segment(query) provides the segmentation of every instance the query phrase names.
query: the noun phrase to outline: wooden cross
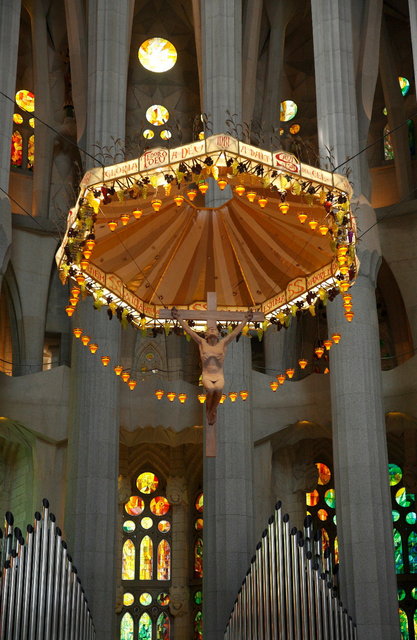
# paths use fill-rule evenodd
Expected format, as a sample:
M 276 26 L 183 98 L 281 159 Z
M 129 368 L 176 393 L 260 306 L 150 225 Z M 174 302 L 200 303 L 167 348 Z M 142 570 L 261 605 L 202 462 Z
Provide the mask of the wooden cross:
M 208 329 L 213 328 L 217 330 L 216 326 L 218 321 L 240 321 L 245 320 L 246 313 L 242 312 L 226 311 L 217 311 L 217 301 L 215 292 L 211 292 L 207 294 L 207 310 L 180 310 L 181 320 L 206 320 Z M 216 423 L 212 424 L 207 424 L 205 435 L 206 457 L 216 457 Z M 171 309 L 164 309 L 159 312 L 160 319 L 168 319 L 172 318 Z M 260 312 L 253 312 L 252 321 L 264 321 L 264 314 Z

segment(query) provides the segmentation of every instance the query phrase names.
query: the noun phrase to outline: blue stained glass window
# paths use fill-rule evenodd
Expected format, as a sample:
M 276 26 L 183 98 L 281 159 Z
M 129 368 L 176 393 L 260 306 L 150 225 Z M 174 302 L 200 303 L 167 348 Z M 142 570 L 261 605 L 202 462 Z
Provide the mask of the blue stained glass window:
M 417 532 L 411 532 L 408 538 L 408 548 L 409 570 L 410 573 L 417 573 Z

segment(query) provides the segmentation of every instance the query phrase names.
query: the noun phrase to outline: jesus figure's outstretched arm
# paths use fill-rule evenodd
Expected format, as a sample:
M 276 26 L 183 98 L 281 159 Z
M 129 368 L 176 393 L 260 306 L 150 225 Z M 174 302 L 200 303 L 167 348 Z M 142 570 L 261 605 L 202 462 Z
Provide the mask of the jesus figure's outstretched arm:
M 248 311 L 245 316 L 245 319 L 237 325 L 233 331 L 224 338 L 223 337 L 222 343 L 226 346 L 241 332 L 243 328 L 247 323 L 251 321 L 253 315 L 252 311 Z
M 173 319 L 177 320 L 181 327 L 190 335 L 193 340 L 199 344 L 204 340 L 193 330 L 189 327 L 188 323 L 187 323 L 182 319 L 181 319 L 179 311 L 174 307 L 171 312 L 172 316 Z

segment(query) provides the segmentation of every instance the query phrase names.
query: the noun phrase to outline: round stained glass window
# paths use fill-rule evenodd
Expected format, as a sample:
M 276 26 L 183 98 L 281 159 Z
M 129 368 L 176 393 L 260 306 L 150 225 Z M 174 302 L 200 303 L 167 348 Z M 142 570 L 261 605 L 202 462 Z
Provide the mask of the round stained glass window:
M 169 140 L 172 136 L 172 134 L 169 130 L 165 129 L 161 131 L 160 134 L 161 139 L 165 140 Z
M 417 601 L 417 588 L 414 587 L 411 591 L 411 597 L 412 595 L 413 599 L 416 599 Z
M 319 510 L 318 510 L 317 514 L 320 520 L 324 521 L 327 519 L 328 515 L 327 511 L 325 509 L 321 509 Z
M 29 91 L 25 90 L 21 90 L 16 93 L 15 100 L 18 105 L 21 109 L 29 112 L 33 112 L 35 108 L 35 98 L 34 94 Z
M 149 123 L 156 126 L 160 126 L 164 124 L 168 121 L 169 117 L 169 111 L 164 106 L 160 105 L 152 105 L 147 109 L 146 114 L 146 118 Z
M 404 96 L 408 93 L 410 88 L 410 84 L 407 78 L 399 76 L 398 79 L 402 95 Z
M 203 512 L 203 493 L 200 493 L 197 497 L 195 503 L 195 507 L 198 512 L 201 513 Z
M 162 606 L 166 606 L 169 604 L 170 600 L 169 594 L 165 592 L 161 592 L 157 597 L 157 599 L 158 603 Z
M 13 122 L 17 124 L 21 124 L 23 121 L 23 117 L 19 114 L 15 113 L 14 115 L 13 113 Z
M 334 489 L 330 489 L 325 492 L 324 498 L 326 503 L 329 507 L 334 509 L 336 506 L 336 502 L 335 491 Z
M 170 70 L 175 64 L 177 60 L 177 52 L 175 46 L 166 39 L 158 37 L 154 37 L 143 42 L 138 51 L 138 58 L 143 67 L 155 73 L 161 73 Z
M 398 600 L 400 601 L 404 599 L 406 595 L 406 594 L 405 590 L 401 588 L 402 589 L 398 589 Z
M 145 529 L 149 529 L 152 527 L 153 523 L 153 522 L 152 518 L 148 517 L 145 517 L 141 519 L 141 526 Z
M 195 522 L 195 528 L 198 532 L 199 531 L 203 529 L 203 518 L 197 518 Z
M 389 478 L 390 486 L 394 486 L 396 485 L 401 481 L 402 477 L 402 472 L 401 468 L 397 465 L 389 462 L 388 466 Z
M 166 514 L 170 510 L 170 505 L 168 501 L 165 497 L 159 496 L 152 499 L 150 505 L 150 509 L 153 514 L 157 516 L 161 516 Z
M 337 518 L 335 514 L 333 517 L 333 521 L 336 526 L 337 526 Z
M 406 522 L 411 525 L 413 525 L 415 524 L 417 520 L 417 516 L 415 512 L 408 512 L 406 516 Z
M 323 463 L 316 463 L 316 465 L 318 472 L 319 477 L 318 478 L 318 484 L 321 485 L 327 485 L 331 478 L 331 472 L 328 466 Z
M 289 130 L 292 135 L 294 135 L 298 134 L 301 128 L 302 127 L 298 124 L 294 124 L 292 125 L 291 125 Z
M 166 533 L 170 531 L 171 527 L 171 525 L 169 521 L 165 520 L 161 520 L 158 524 L 158 530 L 162 533 Z
M 398 511 L 394 510 L 392 512 L 392 518 L 393 522 L 394 522 L 398 521 L 400 517 L 400 513 Z
M 298 109 L 296 103 L 291 100 L 287 100 L 280 103 L 280 120 L 284 122 L 289 121 L 294 118 L 297 113 Z
M 152 493 L 157 489 L 159 482 L 158 478 L 153 473 L 149 472 L 144 472 L 139 475 L 136 481 L 136 485 L 140 492 L 144 494 L 148 494 Z
M 123 602 L 124 606 L 131 606 L 134 602 L 134 598 L 133 594 L 129 593 L 124 593 L 123 596 Z
M 129 533 L 135 530 L 136 528 L 136 526 L 134 522 L 130 520 L 126 520 L 123 524 L 123 531 L 127 533 Z
M 139 515 L 143 512 L 144 508 L 144 501 L 138 496 L 131 496 L 129 500 L 125 505 L 125 511 L 130 515 L 135 516 Z
M 152 602 L 152 597 L 150 593 L 145 592 L 141 594 L 139 598 L 140 604 L 144 606 L 149 606 Z
M 143 132 L 143 137 L 146 139 L 152 139 L 154 136 L 154 131 L 149 129 L 145 129 Z
M 201 604 L 203 599 L 202 595 L 202 591 L 196 591 L 194 595 L 194 602 L 198 605 L 200 605 Z
M 414 494 L 412 494 L 406 493 L 406 491 L 405 487 L 401 487 L 396 493 L 395 498 L 397 503 L 402 507 L 410 507 L 414 501 L 415 497 Z
M 314 492 L 306 493 L 306 502 L 307 506 L 316 506 L 318 503 L 319 499 L 319 495 L 317 490 L 312 491 Z

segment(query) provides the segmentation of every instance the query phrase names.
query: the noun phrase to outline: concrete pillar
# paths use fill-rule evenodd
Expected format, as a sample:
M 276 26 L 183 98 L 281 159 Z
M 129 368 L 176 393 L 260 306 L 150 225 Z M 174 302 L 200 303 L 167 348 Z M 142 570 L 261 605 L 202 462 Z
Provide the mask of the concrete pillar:
M 274 506 L 275 502 L 272 487 L 272 457 L 273 453 L 270 439 L 258 444 L 254 447 L 254 467 L 257 471 L 254 480 L 254 523 L 255 537 L 260 538 L 262 531 L 266 527 L 269 517 L 274 511 Z
M 239 399 L 234 404 L 228 399 L 219 407 L 217 423 L 217 457 L 204 459 L 204 497 L 205 501 L 203 604 L 204 639 L 209 640 L 217 640 L 222 637 L 233 604 L 254 552 L 253 525 L 253 471 L 252 467 L 253 445 L 251 422 L 251 349 L 249 339 L 242 337 L 239 342 L 230 344 L 226 357 L 225 368 L 226 391 L 248 389 L 250 395 L 246 403 Z
M 10 159 L 10 148 L 13 123 L 12 116 L 14 109 L 13 103 L 4 96 L 0 94 L 0 120 L 2 124 L 0 128 L 0 188 L 5 191 L 0 191 L 0 277 L 4 274 L 8 262 L 11 239 L 11 210 L 10 203 L 5 193 L 9 191 Z M 2 61 L 1 72 L 1 91 L 7 96 L 14 99 L 16 88 L 16 74 L 21 6 L 21 0 L 4 0 L 0 5 L 0 57 Z
M 114 374 L 112 368 L 118 361 L 120 346 L 120 325 L 116 318 L 109 320 L 105 311 L 94 311 L 91 298 L 87 298 L 76 312 L 73 326 L 78 325 L 99 344 L 99 352 L 93 356 L 74 338 L 72 369 L 72 414 L 70 418 L 68 484 L 69 491 L 66 514 L 66 528 L 69 540 L 90 605 L 95 623 L 97 635 L 103 640 L 111 640 L 115 635 L 115 531 L 117 524 L 117 487 L 119 444 L 119 397 L 120 381 Z M 96 142 L 101 146 L 112 145 L 112 138 L 125 138 L 125 122 L 127 74 L 133 2 L 116 3 L 111 0 L 91 0 L 88 4 L 88 92 L 87 151 L 93 154 L 97 152 L 93 146 Z M 101 366 L 100 355 L 108 354 L 112 360 L 108 368 Z
M 380 252 L 376 226 L 361 239 L 361 266 L 357 282 L 352 288 L 354 319 L 351 325 L 344 320 L 341 298 L 327 306 L 329 332 L 340 331 L 343 336 L 339 349 L 330 351 L 331 387 L 335 480 L 341 560 L 341 599 L 358 625 L 358 640 L 376 636 L 382 640 L 393 640 L 400 637 L 396 594 L 385 430 L 380 373 L 379 334 L 374 290 Z M 312 8 L 320 153 L 326 157 L 326 147 L 332 149 L 336 166 L 360 151 L 359 142 L 352 30 L 352 4 L 343 0 L 312 0 Z M 356 158 L 343 167 L 349 166 L 358 204 L 357 213 L 362 233 L 375 223 L 375 214 L 361 191 L 361 163 Z
M 285 335 L 286 331 L 284 330 L 277 331 L 276 327 L 271 325 L 264 334 L 263 341 L 264 339 L 265 359 L 265 373 L 270 376 L 275 376 L 283 370 L 285 364 L 284 360 L 285 344 Z

